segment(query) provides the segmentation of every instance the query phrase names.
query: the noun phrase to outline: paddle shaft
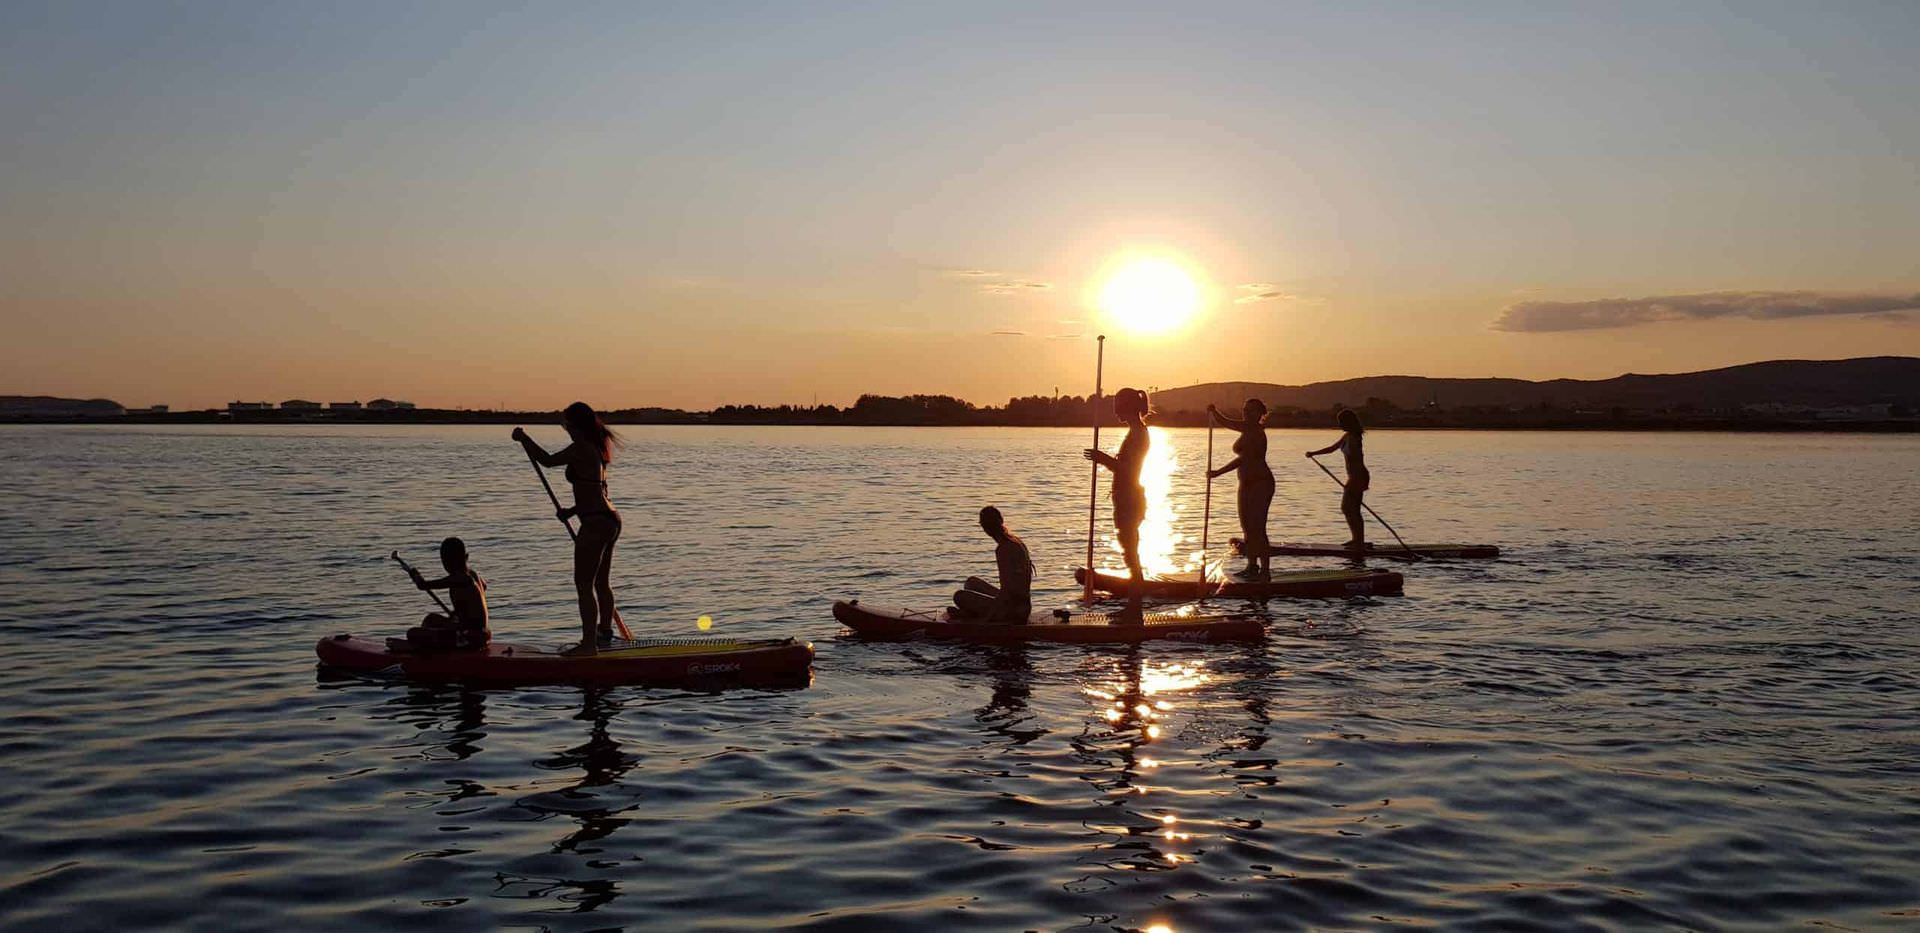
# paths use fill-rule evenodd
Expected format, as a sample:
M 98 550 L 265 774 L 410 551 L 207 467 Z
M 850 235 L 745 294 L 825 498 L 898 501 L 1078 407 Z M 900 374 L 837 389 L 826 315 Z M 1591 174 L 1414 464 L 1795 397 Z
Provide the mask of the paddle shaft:
M 527 456 L 550 500 L 557 514 L 562 507 L 544 471 L 531 450 L 526 450 Z M 617 608 L 613 612 L 613 620 L 624 639 L 631 641 L 633 637 Z M 571 522 L 565 518 L 560 518 L 561 523 L 569 535 L 570 540 L 577 541 L 577 534 Z
M 1086 573 L 1083 599 L 1091 601 L 1094 597 L 1094 565 L 1093 561 L 1099 463 L 1095 460 L 1091 467 L 1088 523 L 1086 551 Z M 1099 335 L 1097 340 L 1096 387 L 1091 406 L 1093 425 L 1093 449 L 1098 452 L 1101 417 L 1099 404 L 1103 389 L 1104 335 Z
M 1371 506 L 1362 501 L 1363 508 L 1385 527 L 1395 538 L 1409 556 L 1418 559 L 1420 555 L 1407 545 L 1390 524 L 1385 521 Z M 1347 484 L 1316 458 L 1310 457 L 1328 476 L 1345 490 Z
M 1215 419 L 1210 409 L 1207 439 L 1207 466 L 1205 492 L 1203 500 L 1203 529 L 1201 564 L 1202 580 L 1206 571 L 1210 524 L 1211 487 L 1213 482 L 1214 448 L 1214 431 Z
M 410 578 L 418 576 L 417 571 L 395 552 L 390 553 L 390 558 L 400 565 Z M 436 604 L 449 618 L 453 617 L 453 612 L 440 598 L 436 593 L 430 589 L 426 591 Z

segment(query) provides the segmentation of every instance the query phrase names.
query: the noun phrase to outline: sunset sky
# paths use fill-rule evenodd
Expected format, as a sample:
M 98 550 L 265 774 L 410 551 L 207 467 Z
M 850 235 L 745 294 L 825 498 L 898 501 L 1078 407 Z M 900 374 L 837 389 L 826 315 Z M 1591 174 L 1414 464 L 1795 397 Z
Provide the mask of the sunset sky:
M 435 406 L 524 407 L 850 402 L 859 392 L 955 394 L 981 403 L 1092 387 L 1093 332 L 1108 331 L 1108 387 L 1242 379 L 1293 383 L 1387 373 L 1538 378 L 1694 370 L 1770 358 L 1920 355 L 1920 3 L 825 4 L 15 3 L 0 6 L 0 393 L 106 396 L 130 405 L 395 397 Z M 1102 287 L 1131 260 L 1157 260 L 1192 275 L 1198 309 L 1153 336 L 1104 317 Z

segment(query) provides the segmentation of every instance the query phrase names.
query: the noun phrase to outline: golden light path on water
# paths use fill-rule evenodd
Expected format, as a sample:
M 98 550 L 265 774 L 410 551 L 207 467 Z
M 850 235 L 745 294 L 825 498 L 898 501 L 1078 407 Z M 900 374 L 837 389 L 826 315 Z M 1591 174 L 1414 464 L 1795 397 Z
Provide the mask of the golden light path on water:
M 1161 428 L 1149 426 L 1150 445 L 1142 468 L 1141 478 L 1148 504 L 1146 518 L 1141 527 L 1140 554 L 1144 572 L 1149 575 L 1198 570 L 1204 557 L 1196 548 L 1181 554 L 1184 547 L 1197 546 L 1198 541 L 1176 530 L 1179 511 L 1172 503 L 1172 492 L 1176 476 L 1180 476 L 1182 482 L 1204 482 L 1204 476 L 1198 468 L 1190 475 L 1182 475 L 1183 469 L 1169 434 Z M 1122 549 L 1108 513 L 1104 541 L 1114 562 L 1108 568 L 1118 575 L 1125 575 Z
M 1106 748 L 1124 763 L 1118 777 L 1105 785 L 1107 792 L 1136 802 L 1123 804 L 1132 821 L 1093 827 L 1112 836 L 1127 856 L 1107 863 L 1115 869 L 1141 871 L 1163 870 L 1195 861 L 1189 847 L 1202 836 L 1167 805 L 1149 803 L 1157 787 L 1147 778 L 1164 764 L 1149 752 L 1152 745 L 1163 737 L 1163 722 L 1174 713 L 1179 694 L 1200 688 L 1215 680 L 1202 663 L 1132 663 L 1124 664 L 1115 677 L 1082 688 L 1085 695 L 1098 704 L 1098 714 L 1109 726 L 1101 736 L 1113 743 Z M 1148 928 L 1172 930 L 1170 926 L 1156 924 Z M 1202 819 L 1200 825 L 1211 825 L 1211 821 Z

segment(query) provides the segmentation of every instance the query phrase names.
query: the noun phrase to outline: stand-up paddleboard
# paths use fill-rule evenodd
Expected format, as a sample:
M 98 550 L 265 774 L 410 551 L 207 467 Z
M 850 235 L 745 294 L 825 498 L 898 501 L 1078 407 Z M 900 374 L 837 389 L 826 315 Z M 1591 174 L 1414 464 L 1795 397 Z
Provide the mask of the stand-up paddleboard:
M 993 623 L 956 618 L 947 611 L 936 612 L 864 605 L 858 599 L 834 602 L 834 617 L 862 637 L 884 640 L 927 638 L 989 643 L 1050 642 L 1075 643 L 1133 643 L 1157 639 L 1203 642 L 1247 641 L 1263 638 L 1264 626 L 1258 618 L 1174 613 L 1148 613 L 1141 623 L 1114 623 L 1112 615 L 1101 613 L 1077 613 L 1064 610 L 1032 613 L 1027 624 Z
M 1351 557 L 1378 557 L 1401 560 L 1435 559 L 1491 559 L 1500 557 L 1499 547 L 1491 545 L 1450 543 L 1430 544 L 1415 543 L 1405 546 L 1391 542 L 1371 544 L 1362 551 L 1336 544 L 1284 542 L 1271 545 L 1268 551 L 1274 555 Z
M 315 648 L 322 666 L 361 673 L 392 673 L 423 680 L 455 681 L 500 686 L 523 686 L 552 684 L 628 685 L 681 683 L 709 679 L 769 679 L 805 678 L 815 653 L 812 644 L 791 639 L 649 639 L 621 642 L 590 657 L 568 657 L 554 650 L 534 646 L 494 643 L 479 649 L 430 652 L 393 651 L 382 641 L 342 634 L 320 639 Z
M 1198 572 L 1149 575 L 1144 581 L 1142 595 L 1157 598 L 1195 599 L 1212 597 L 1256 599 L 1283 598 L 1326 598 L 1375 595 L 1399 595 L 1403 592 L 1404 578 L 1400 573 L 1380 570 L 1338 569 L 1334 570 L 1273 572 L 1270 580 L 1263 581 L 1216 575 L 1205 578 Z M 1107 593 L 1126 594 L 1130 585 L 1127 575 L 1098 570 L 1093 576 L 1093 588 Z M 1086 583 L 1086 569 L 1075 570 L 1076 581 Z

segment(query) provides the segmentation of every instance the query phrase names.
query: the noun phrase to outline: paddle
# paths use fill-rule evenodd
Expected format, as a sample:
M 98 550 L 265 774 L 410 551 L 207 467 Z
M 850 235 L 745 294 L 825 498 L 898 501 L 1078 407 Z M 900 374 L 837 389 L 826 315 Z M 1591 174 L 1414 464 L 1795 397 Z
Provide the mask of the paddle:
M 419 575 L 416 570 L 397 554 L 397 550 L 390 552 L 390 558 L 401 566 L 410 578 L 418 579 Z M 425 590 L 447 617 L 451 619 L 454 615 L 452 611 L 440 598 L 436 593 L 430 590 Z
M 1087 533 L 1085 586 L 1082 600 L 1091 602 L 1094 598 L 1094 565 L 1093 561 L 1099 463 L 1095 460 L 1091 467 L 1088 527 Z M 1099 400 L 1102 394 L 1104 350 L 1104 335 L 1098 335 L 1097 340 L 1096 388 L 1091 404 L 1093 424 L 1093 450 L 1099 450 L 1100 419 Z
M 1418 561 L 1423 557 L 1412 549 L 1384 519 L 1369 505 L 1362 501 L 1362 506 L 1393 535 L 1400 544 L 1409 559 Z M 1310 453 L 1309 458 L 1327 474 L 1335 483 L 1345 490 L 1347 484 Z M 1365 554 L 1364 550 L 1359 552 Z
M 562 507 L 544 471 L 531 450 L 525 450 L 526 454 L 550 500 L 555 510 L 557 517 Z M 613 612 L 613 621 L 625 640 L 632 641 L 633 637 L 617 608 Z M 577 533 L 569 520 L 563 517 L 559 519 L 569 535 L 570 540 L 577 540 Z
M 1200 579 L 1203 583 L 1207 575 L 1209 542 L 1211 490 L 1213 483 L 1214 435 L 1215 417 L 1210 407 L 1207 440 L 1207 456 L 1205 494 L 1203 500 L 1203 528 Z

